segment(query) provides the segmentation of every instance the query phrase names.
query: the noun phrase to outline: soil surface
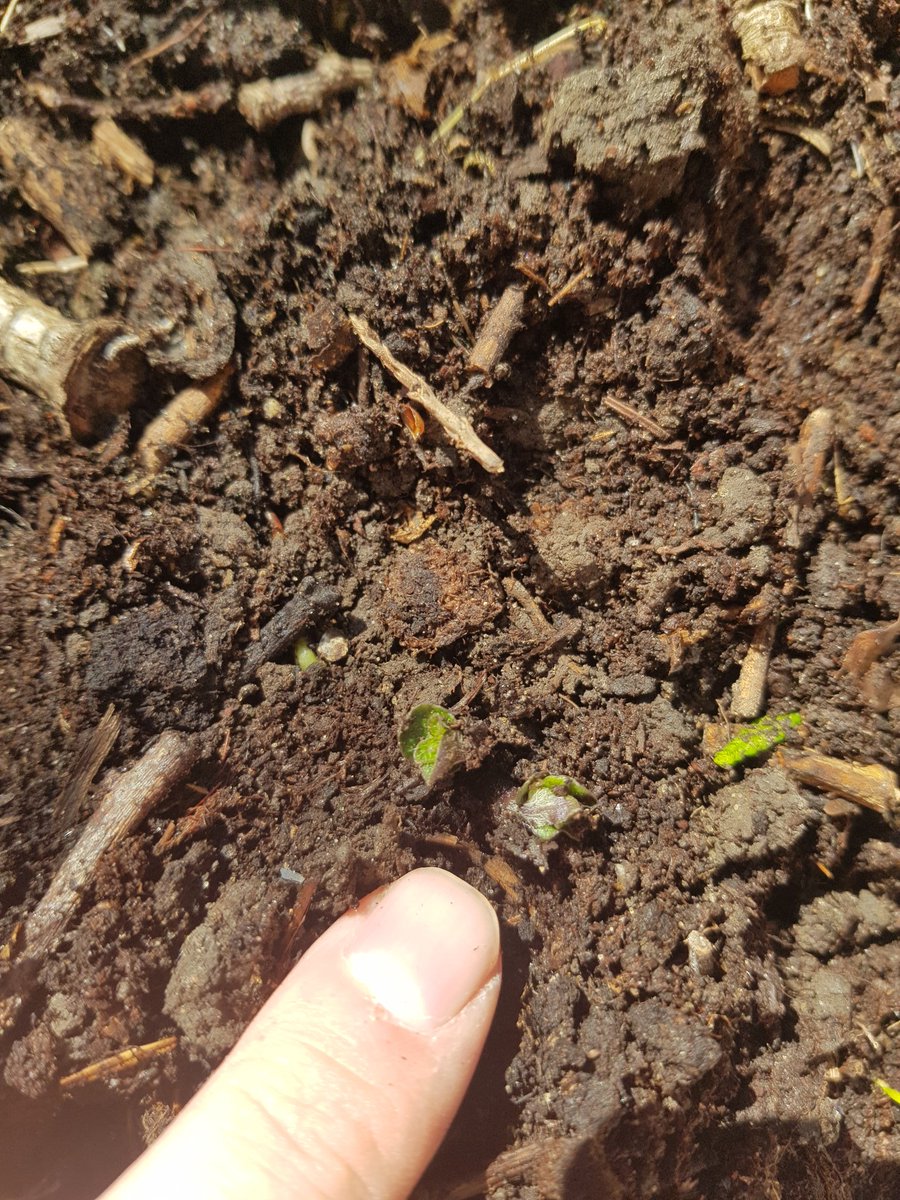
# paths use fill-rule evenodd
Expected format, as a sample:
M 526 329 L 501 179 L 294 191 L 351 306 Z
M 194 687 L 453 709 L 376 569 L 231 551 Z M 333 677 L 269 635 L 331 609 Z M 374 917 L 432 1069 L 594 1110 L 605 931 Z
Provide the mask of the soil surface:
M 0 43 L 0 114 L 24 151 L 5 156 L 0 184 L 2 276 L 78 320 L 119 316 L 140 336 L 150 366 L 136 405 L 90 445 L 74 442 L 50 404 L 0 380 L 0 942 L 2 1197 L 91 1197 L 154 1137 L 217 1063 L 305 945 L 360 896 L 419 864 L 438 864 L 463 876 L 497 905 L 504 933 L 504 995 L 482 1068 L 420 1196 L 874 1198 L 900 1195 L 900 1112 L 874 1081 L 900 1086 L 900 854 L 888 808 L 862 808 L 800 781 L 789 757 L 798 751 L 891 766 L 900 658 L 885 635 L 874 655 L 844 657 L 857 637 L 898 617 L 900 280 L 893 251 L 900 163 L 897 8 L 890 0 L 813 1 L 797 19 L 806 54 L 794 89 L 768 96 L 745 65 L 728 4 L 616 2 L 605 35 L 590 27 L 490 84 L 443 137 L 435 127 L 495 68 L 592 10 L 543 0 L 351 0 L 346 3 L 68 3 L 50 10 L 21 0 Z M 81 882 L 64 928 L 37 952 L 25 926 L 97 804 L 166 730 L 195 739 L 193 766 Z M 258 131 L 240 114 L 239 85 L 312 68 L 325 50 L 372 62 L 372 80 Z M 581 820 L 546 842 L 519 817 L 516 789 L 545 773 L 570 776 L 591 793 Z M 356 316 L 503 460 L 503 473 L 485 470 L 352 331 Z M 142 433 L 174 396 L 232 363 L 217 412 L 177 431 L 153 471 L 137 453 Z M 454 710 L 456 753 L 428 786 L 397 745 L 408 710 L 426 701 Z M 736 717 L 801 713 L 783 749 L 726 769 L 711 760 Z M 92 148 L 98 118 L 111 117 L 153 159 L 152 183 L 128 175 Z M 471 369 L 472 348 L 507 288 L 518 316 L 488 371 Z M 33 195 L 25 159 L 39 151 L 64 184 L 58 213 Z M 27 275 L 21 265 L 85 256 L 81 270 Z M 127 1047 L 162 1045 L 76 1077 Z M 319 655 L 305 671 L 293 659 L 299 636 Z M 757 659 L 766 688 L 744 697 Z

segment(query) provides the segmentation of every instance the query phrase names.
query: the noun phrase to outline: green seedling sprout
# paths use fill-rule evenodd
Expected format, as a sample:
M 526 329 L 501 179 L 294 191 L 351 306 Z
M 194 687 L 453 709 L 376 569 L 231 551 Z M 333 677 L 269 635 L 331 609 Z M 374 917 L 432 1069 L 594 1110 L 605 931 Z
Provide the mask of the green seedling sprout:
M 306 639 L 300 637 L 294 645 L 293 649 L 294 659 L 297 666 L 301 671 L 306 671 L 318 661 L 318 657 L 314 650 L 310 647 Z
M 532 776 L 519 791 L 516 798 L 518 815 L 530 831 L 542 841 L 554 840 L 569 823 L 581 816 L 593 799 L 587 789 L 569 777 L 565 776 Z
M 803 718 L 798 711 L 774 717 L 765 716 L 747 725 L 740 727 L 733 738 L 713 756 L 713 762 L 718 766 L 724 768 L 734 767 L 745 761 L 756 757 L 785 741 L 789 730 L 802 724 Z
M 900 1106 L 900 1091 L 894 1088 L 881 1078 L 875 1078 L 874 1083 L 891 1101 Z
M 446 708 L 433 704 L 419 704 L 411 710 L 399 734 L 399 744 L 403 756 L 418 767 L 426 783 L 431 782 L 447 753 L 448 743 L 445 739 L 457 720 Z M 450 743 L 454 740 L 451 734 Z

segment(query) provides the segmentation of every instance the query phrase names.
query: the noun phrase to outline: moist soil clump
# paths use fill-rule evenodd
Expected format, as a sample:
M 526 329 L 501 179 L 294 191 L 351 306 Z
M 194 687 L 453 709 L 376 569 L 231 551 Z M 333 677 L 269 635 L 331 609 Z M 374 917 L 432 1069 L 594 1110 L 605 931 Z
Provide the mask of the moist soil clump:
M 0 1105 L 6 1148 L 0 1197 L 92 1196 L 166 1127 L 308 944 L 359 897 L 419 864 L 440 864 L 482 890 L 501 914 L 505 975 L 498 1021 L 462 1112 L 418 1192 L 421 1197 L 895 1197 L 900 1191 L 900 1111 L 874 1081 L 900 1087 L 897 793 L 890 771 L 900 699 L 897 614 L 900 285 L 895 256 L 899 160 L 896 14 L 855 0 L 793 14 L 804 60 L 772 67 L 735 32 L 735 5 L 622 3 L 602 31 L 588 7 L 514 2 L 197 5 L 96 3 L 53 13 L 21 0 L 0 39 L 1 277 L 76 321 L 116 318 L 137 338 L 148 369 L 134 405 L 79 442 L 51 402 L 0 376 L 0 945 Z M 163 800 L 119 831 L 79 886 L 63 928 L 37 944 L 29 920 L 93 814 L 163 734 L 194 740 Z M 586 797 L 571 825 L 542 840 L 519 816 L 519 788 L 544 776 L 577 781 Z M 425 703 L 451 711 L 453 747 L 426 782 L 396 740 L 412 708 Z M 244 84 L 308 72 L 299 107 L 278 122 L 250 123 Z M 756 716 L 770 716 L 762 746 L 719 767 L 713 757 Z M 325 53 L 354 60 L 344 84 Z M 574 21 L 552 51 L 526 52 Z M 132 143 L 117 158 L 106 121 Z

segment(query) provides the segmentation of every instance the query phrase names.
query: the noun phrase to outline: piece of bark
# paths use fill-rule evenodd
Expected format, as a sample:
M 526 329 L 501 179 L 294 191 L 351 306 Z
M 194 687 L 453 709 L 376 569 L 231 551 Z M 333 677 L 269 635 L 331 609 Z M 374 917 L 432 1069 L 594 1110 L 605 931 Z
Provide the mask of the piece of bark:
M 99 165 L 86 149 L 73 141 L 62 141 L 49 134 L 32 118 L 8 117 L 0 123 L 0 161 L 9 179 L 29 206 L 41 215 L 61 234 L 76 253 L 89 258 L 97 248 L 114 241 L 115 231 L 109 216 L 118 206 L 118 196 L 110 186 Z
M 94 151 L 100 161 L 106 166 L 113 167 L 123 175 L 128 183 L 128 192 L 135 181 L 146 188 L 152 186 L 155 173 L 155 164 L 146 151 L 111 118 L 105 117 L 96 122 L 92 131 L 92 140 Z
M 67 782 L 54 807 L 54 814 L 58 826 L 64 829 L 76 818 L 100 768 L 117 740 L 121 722 L 114 705 L 110 704 L 97 726 L 89 732 L 88 736 L 80 748 Z

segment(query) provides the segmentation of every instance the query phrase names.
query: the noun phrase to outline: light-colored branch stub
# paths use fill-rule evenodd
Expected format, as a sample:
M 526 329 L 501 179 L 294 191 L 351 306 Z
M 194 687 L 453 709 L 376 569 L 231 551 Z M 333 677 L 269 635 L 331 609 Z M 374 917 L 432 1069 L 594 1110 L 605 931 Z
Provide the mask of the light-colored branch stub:
M 143 376 L 144 358 L 137 339 L 114 320 L 73 321 L 16 287 L 0 279 L 0 374 L 59 409 L 74 437 L 86 441 L 99 433 L 106 418 L 126 411 L 134 401 Z
M 368 59 L 348 58 L 335 53 L 325 53 L 318 61 L 313 70 L 272 80 L 264 79 L 240 86 L 237 99 L 238 109 L 251 126 L 258 130 L 263 130 L 291 116 L 317 112 L 327 98 L 371 84 L 374 77 L 374 66 Z

